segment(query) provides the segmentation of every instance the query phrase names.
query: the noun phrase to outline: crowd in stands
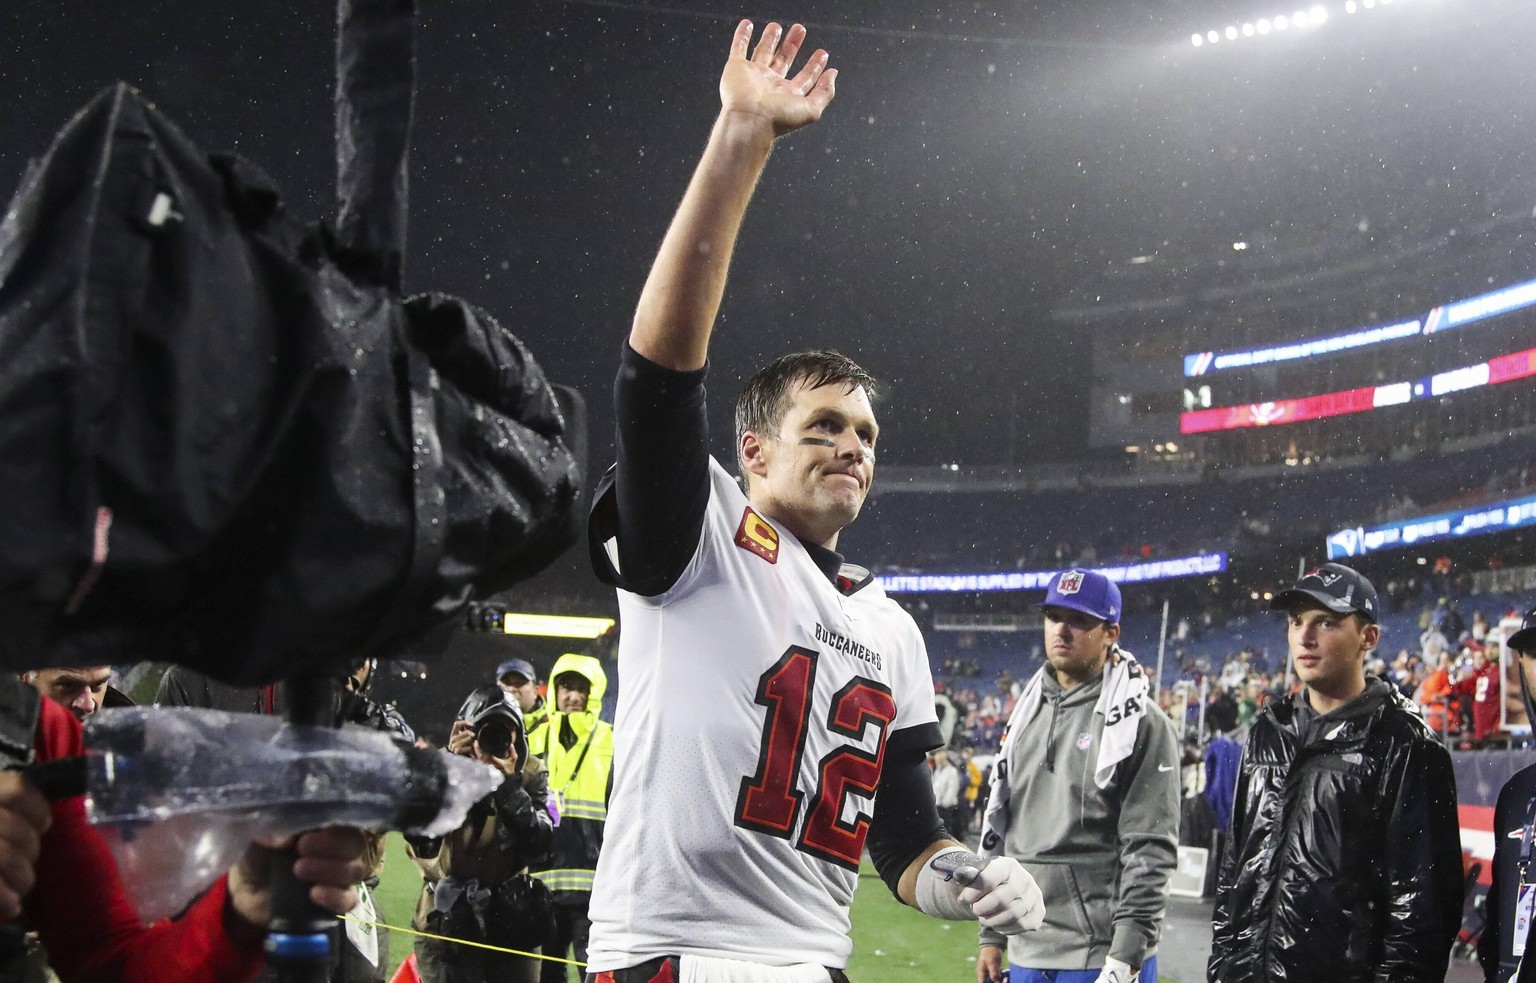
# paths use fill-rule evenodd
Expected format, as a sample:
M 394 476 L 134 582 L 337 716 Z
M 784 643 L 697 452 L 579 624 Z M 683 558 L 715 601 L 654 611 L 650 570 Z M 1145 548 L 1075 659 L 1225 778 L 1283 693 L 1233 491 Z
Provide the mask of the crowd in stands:
M 1387 680 L 1418 705 L 1427 723 L 1452 747 L 1465 750 L 1508 745 L 1507 724 L 1526 724 L 1523 702 L 1515 684 L 1505 688 L 1497 643 L 1489 638 L 1490 627 L 1502 617 L 1519 614 L 1517 606 L 1500 604 L 1490 617 L 1481 606 L 1472 606 L 1470 619 L 1465 615 L 1462 602 L 1452 594 L 1423 605 L 1418 615 L 1418 633 L 1391 653 L 1379 650 L 1367 660 L 1367 674 Z M 1200 735 L 1241 732 L 1266 700 L 1295 691 L 1298 685 L 1285 674 L 1282 666 L 1269 666 L 1267 654 L 1244 648 L 1230 656 L 1216 672 L 1208 675 L 1201 664 L 1181 666 L 1183 679 L 1163 691 L 1163 707 L 1176 714 L 1183 705 L 1187 732 Z M 1202 690 L 1206 693 L 1203 726 L 1200 717 L 1200 699 L 1191 697 Z

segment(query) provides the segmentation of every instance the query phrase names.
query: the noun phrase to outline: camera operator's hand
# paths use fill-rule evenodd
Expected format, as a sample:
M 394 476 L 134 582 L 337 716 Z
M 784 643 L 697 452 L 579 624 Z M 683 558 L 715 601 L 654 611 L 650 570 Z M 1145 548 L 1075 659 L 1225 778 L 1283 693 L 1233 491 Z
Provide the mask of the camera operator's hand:
M 308 897 L 318 907 L 338 915 L 350 911 L 358 902 L 356 886 L 368 873 L 362 858 L 367 846 L 362 831 L 349 827 L 331 827 L 301 834 L 294 845 L 297 855 L 293 870 L 296 877 L 312 884 Z M 271 913 L 271 893 L 268 879 L 272 850 L 284 848 L 293 842 L 290 837 L 253 843 L 229 873 L 229 901 L 234 913 L 254 932 L 264 932 Z
M 21 914 L 23 898 L 35 884 L 35 867 L 39 854 L 42 837 L 52 823 L 52 810 L 42 793 L 17 771 L 0 772 L 0 920 L 9 920 Z
M 519 758 L 515 747 L 509 748 L 507 758 L 499 758 L 484 752 L 476 740 L 473 746 L 475 760 L 496 767 L 505 775 L 510 776 L 519 773 Z
M 475 736 L 474 731 L 470 724 L 463 720 L 456 720 L 452 726 L 448 742 L 447 748 L 451 753 L 472 758 L 476 758 L 475 747 Z
M 485 752 L 480 746 L 472 726 L 466 721 L 456 719 L 450 732 L 448 748 L 452 753 L 458 754 L 498 768 L 504 775 L 518 774 L 520 763 L 515 747 L 510 749 L 506 758 L 499 758 Z

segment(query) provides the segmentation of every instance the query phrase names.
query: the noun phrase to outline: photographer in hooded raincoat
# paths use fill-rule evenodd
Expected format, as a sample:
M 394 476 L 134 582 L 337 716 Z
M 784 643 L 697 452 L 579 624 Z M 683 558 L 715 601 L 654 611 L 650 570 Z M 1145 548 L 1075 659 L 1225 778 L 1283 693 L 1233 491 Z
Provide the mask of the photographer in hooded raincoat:
M 528 875 L 529 866 L 545 864 L 553 843 L 553 823 L 547 807 L 547 774 L 541 760 L 529 754 L 521 708 L 493 683 L 473 691 L 458 712 L 449 737 L 448 750 L 499 768 L 507 776 L 500 787 L 473 807 L 460 828 L 442 838 L 406 837 L 413 858 L 426 880 L 413 922 L 414 929 L 438 936 L 537 954 L 551 916 L 548 888 Z M 531 955 L 516 955 L 420 936 L 415 943 L 419 975 L 427 983 L 536 983 L 540 961 Z

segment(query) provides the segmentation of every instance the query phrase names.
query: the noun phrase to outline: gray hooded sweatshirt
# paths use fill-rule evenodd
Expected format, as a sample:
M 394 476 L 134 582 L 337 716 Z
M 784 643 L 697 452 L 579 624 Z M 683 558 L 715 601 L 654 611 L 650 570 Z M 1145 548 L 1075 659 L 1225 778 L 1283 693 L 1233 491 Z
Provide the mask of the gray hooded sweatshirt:
M 1004 855 L 1016 858 L 1036 880 L 1043 894 L 1046 918 L 1041 929 L 1008 938 L 983 927 L 981 944 L 1006 945 L 1009 962 L 1023 968 L 1080 970 L 1101 968 L 1107 955 L 1137 968 L 1155 953 L 1165 909 L 1169 876 L 1176 866 L 1179 822 L 1179 744 L 1174 723 L 1153 704 L 1140 721 L 1134 751 L 1117 765 L 1109 787 L 1100 790 L 1093 779 L 1105 720 L 1095 709 L 1102 687 L 1102 675 L 1064 691 L 1048 669 L 1043 675 L 1040 707 L 1015 741 L 1009 765 L 1012 783 L 1011 820 L 1005 839 Z

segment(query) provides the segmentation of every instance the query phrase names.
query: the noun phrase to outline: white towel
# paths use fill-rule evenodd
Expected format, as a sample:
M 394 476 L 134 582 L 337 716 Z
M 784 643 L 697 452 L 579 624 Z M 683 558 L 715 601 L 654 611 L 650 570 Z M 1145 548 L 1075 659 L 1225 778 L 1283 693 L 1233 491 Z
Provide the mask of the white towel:
M 1094 712 L 1105 714 L 1106 720 L 1095 773 L 1095 781 L 1100 789 L 1108 788 L 1116 765 L 1130 755 L 1134 749 L 1140 720 L 1146 714 L 1150 688 L 1147 675 L 1132 654 L 1115 646 L 1106 662 L 1103 687 Z
M 1108 787 L 1117 764 L 1130 755 L 1134 747 L 1140 720 L 1146 712 L 1150 684 L 1139 663 L 1130 652 L 1114 646 L 1105 662 L 1100 695 L 1094 711 L 1106 717 L 1095 769 L 1095 784 L 1102 789 Z M 1041 703 L 1042 677 L 1048 667 L 1043 666 L 1029 681 L 1019 699 L 1005 729 L 1001 748 L 992 770 L 988 803 L 983 818 L 983 835 L 978 853 L 985 858 L 1001 854 L 1010 818 L 1011 783 L 1008 773 L 1008 764 L 1016 734 L 1033 718 Z

